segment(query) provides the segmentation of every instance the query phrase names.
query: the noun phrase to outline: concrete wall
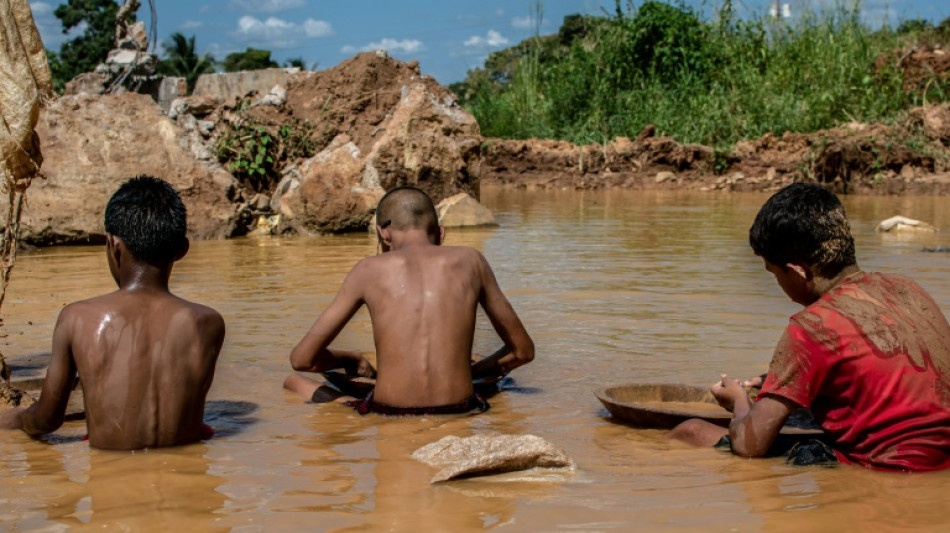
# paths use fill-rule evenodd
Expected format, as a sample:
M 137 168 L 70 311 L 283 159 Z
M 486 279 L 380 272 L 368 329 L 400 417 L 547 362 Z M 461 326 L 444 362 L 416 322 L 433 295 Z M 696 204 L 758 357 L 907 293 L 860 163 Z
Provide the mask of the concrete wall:
M 258 70 L 227 73 L 203 74 L 197 80 L 192 96 L 212 96 L 222 98 L 226 103 L 242 97 L 252 91 L 256 91 L 262 95 L 267 94 L 276 85 L 281 85 L 285 87 L 290 76 L 299 72 L 299 68 L 274 68 Z

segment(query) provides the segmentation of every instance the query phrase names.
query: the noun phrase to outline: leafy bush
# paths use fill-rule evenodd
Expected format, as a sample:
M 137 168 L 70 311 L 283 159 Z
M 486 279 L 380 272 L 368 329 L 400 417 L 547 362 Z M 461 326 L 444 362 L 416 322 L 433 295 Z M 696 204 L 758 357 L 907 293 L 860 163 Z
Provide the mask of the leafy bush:
M 813 131 L 847 121 L 889 120 L 909 106 L 948 99 L 950 80 L 945 77 L 928 84 L 928 93 L 905 93 L 896 61 L 877 60 L 907 46 L 918 33 L 901 34 L 888 28 L 874 32 L 862 23 L 858 7 L 801 13 L 790 23 L 766 17 L 748 20 L 733 20 L 726 11 L 717 22 L 703 21 L 686 5 L 649 1 L 624 13 L 618 5 L 616 17 L 568 17 L 558 35 L 533 38 L 490 56 L 484 69 L 472 70 L 465 81 L 453 86 L 461 101 L 478 119 L 483 135 L 506 138 L 546 137 L 582 143 L 599 142 L 618 136 L 635 136 L 647 123 L 683 142 L 700 142 L 722 150 L 740 140 L 787 131 Z
M 216 140 L 214 151 L 220 162 L 227 165 L 228 170 L 247 187 L 256 192 L 268 192 L 279 182 L 284 165 L 297 159 L 311 157 L 318 149 L 318 140 L 314 138 L 314 128 L 309 122 L 296 120 L 292 123 L 279 126 L 266 126 L 254 120 L 244 120 L 234 125 Z

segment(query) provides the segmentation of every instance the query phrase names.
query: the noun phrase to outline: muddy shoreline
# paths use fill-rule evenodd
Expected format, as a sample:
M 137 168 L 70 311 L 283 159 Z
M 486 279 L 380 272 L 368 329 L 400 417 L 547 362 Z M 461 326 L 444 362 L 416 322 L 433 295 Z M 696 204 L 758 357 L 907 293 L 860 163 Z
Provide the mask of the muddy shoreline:
M 950 104 L 913 108 L 894 125 L 855 123 L 807 134 L 785 133 L 779 137 L 768 133 L 757 140 L 740 142 L 727 151 L 717 151 L 705 145 L 682 144 L 669 137 L 657 136 L 656 129 L 649 125 L 634 139 L 620 137 L 605 145 L 596 144 L 581 146 L 561 141 L 484 139 L 481 146 L 481 183 L 522 188 L 591 189 L 650 189 L 753 192 L 771 191 L 793 182 L 815 182 L 825 184 L 838 194 L 881 195 L 950 195 Z

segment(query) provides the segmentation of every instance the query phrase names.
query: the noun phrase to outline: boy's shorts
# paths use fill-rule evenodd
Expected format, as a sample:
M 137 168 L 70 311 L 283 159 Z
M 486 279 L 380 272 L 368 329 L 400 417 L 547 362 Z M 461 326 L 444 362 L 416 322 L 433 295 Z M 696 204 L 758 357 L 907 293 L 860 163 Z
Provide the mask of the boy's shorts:
M 819 439 L 811 438 L 783 438 L 779 436 L 768 452 L 765 457 L 784 457 L 786 464 L 798 466 L 808 466 L 812 465 L 831 466 L 838 464 L 837 456 L 829 445 Z M 725 435 L 713 446 L 717 449 L 732 451 L 731 440 L 729 435 Z

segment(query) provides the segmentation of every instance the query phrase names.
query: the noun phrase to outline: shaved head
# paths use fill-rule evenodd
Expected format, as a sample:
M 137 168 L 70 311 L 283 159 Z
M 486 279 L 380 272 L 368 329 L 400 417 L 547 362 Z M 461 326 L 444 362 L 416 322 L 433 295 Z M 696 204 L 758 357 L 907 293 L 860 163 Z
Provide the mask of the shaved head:
M 415 187 L 404 186 L 392 189 L 380 200 L 376 212 L 377 224 L 383 228 L 390 227 L 395 230 L 402 231 L 413 229 L 424 229 L 430 236 L 439 236 L 438 217 L 433 201 L 426 193 Z

